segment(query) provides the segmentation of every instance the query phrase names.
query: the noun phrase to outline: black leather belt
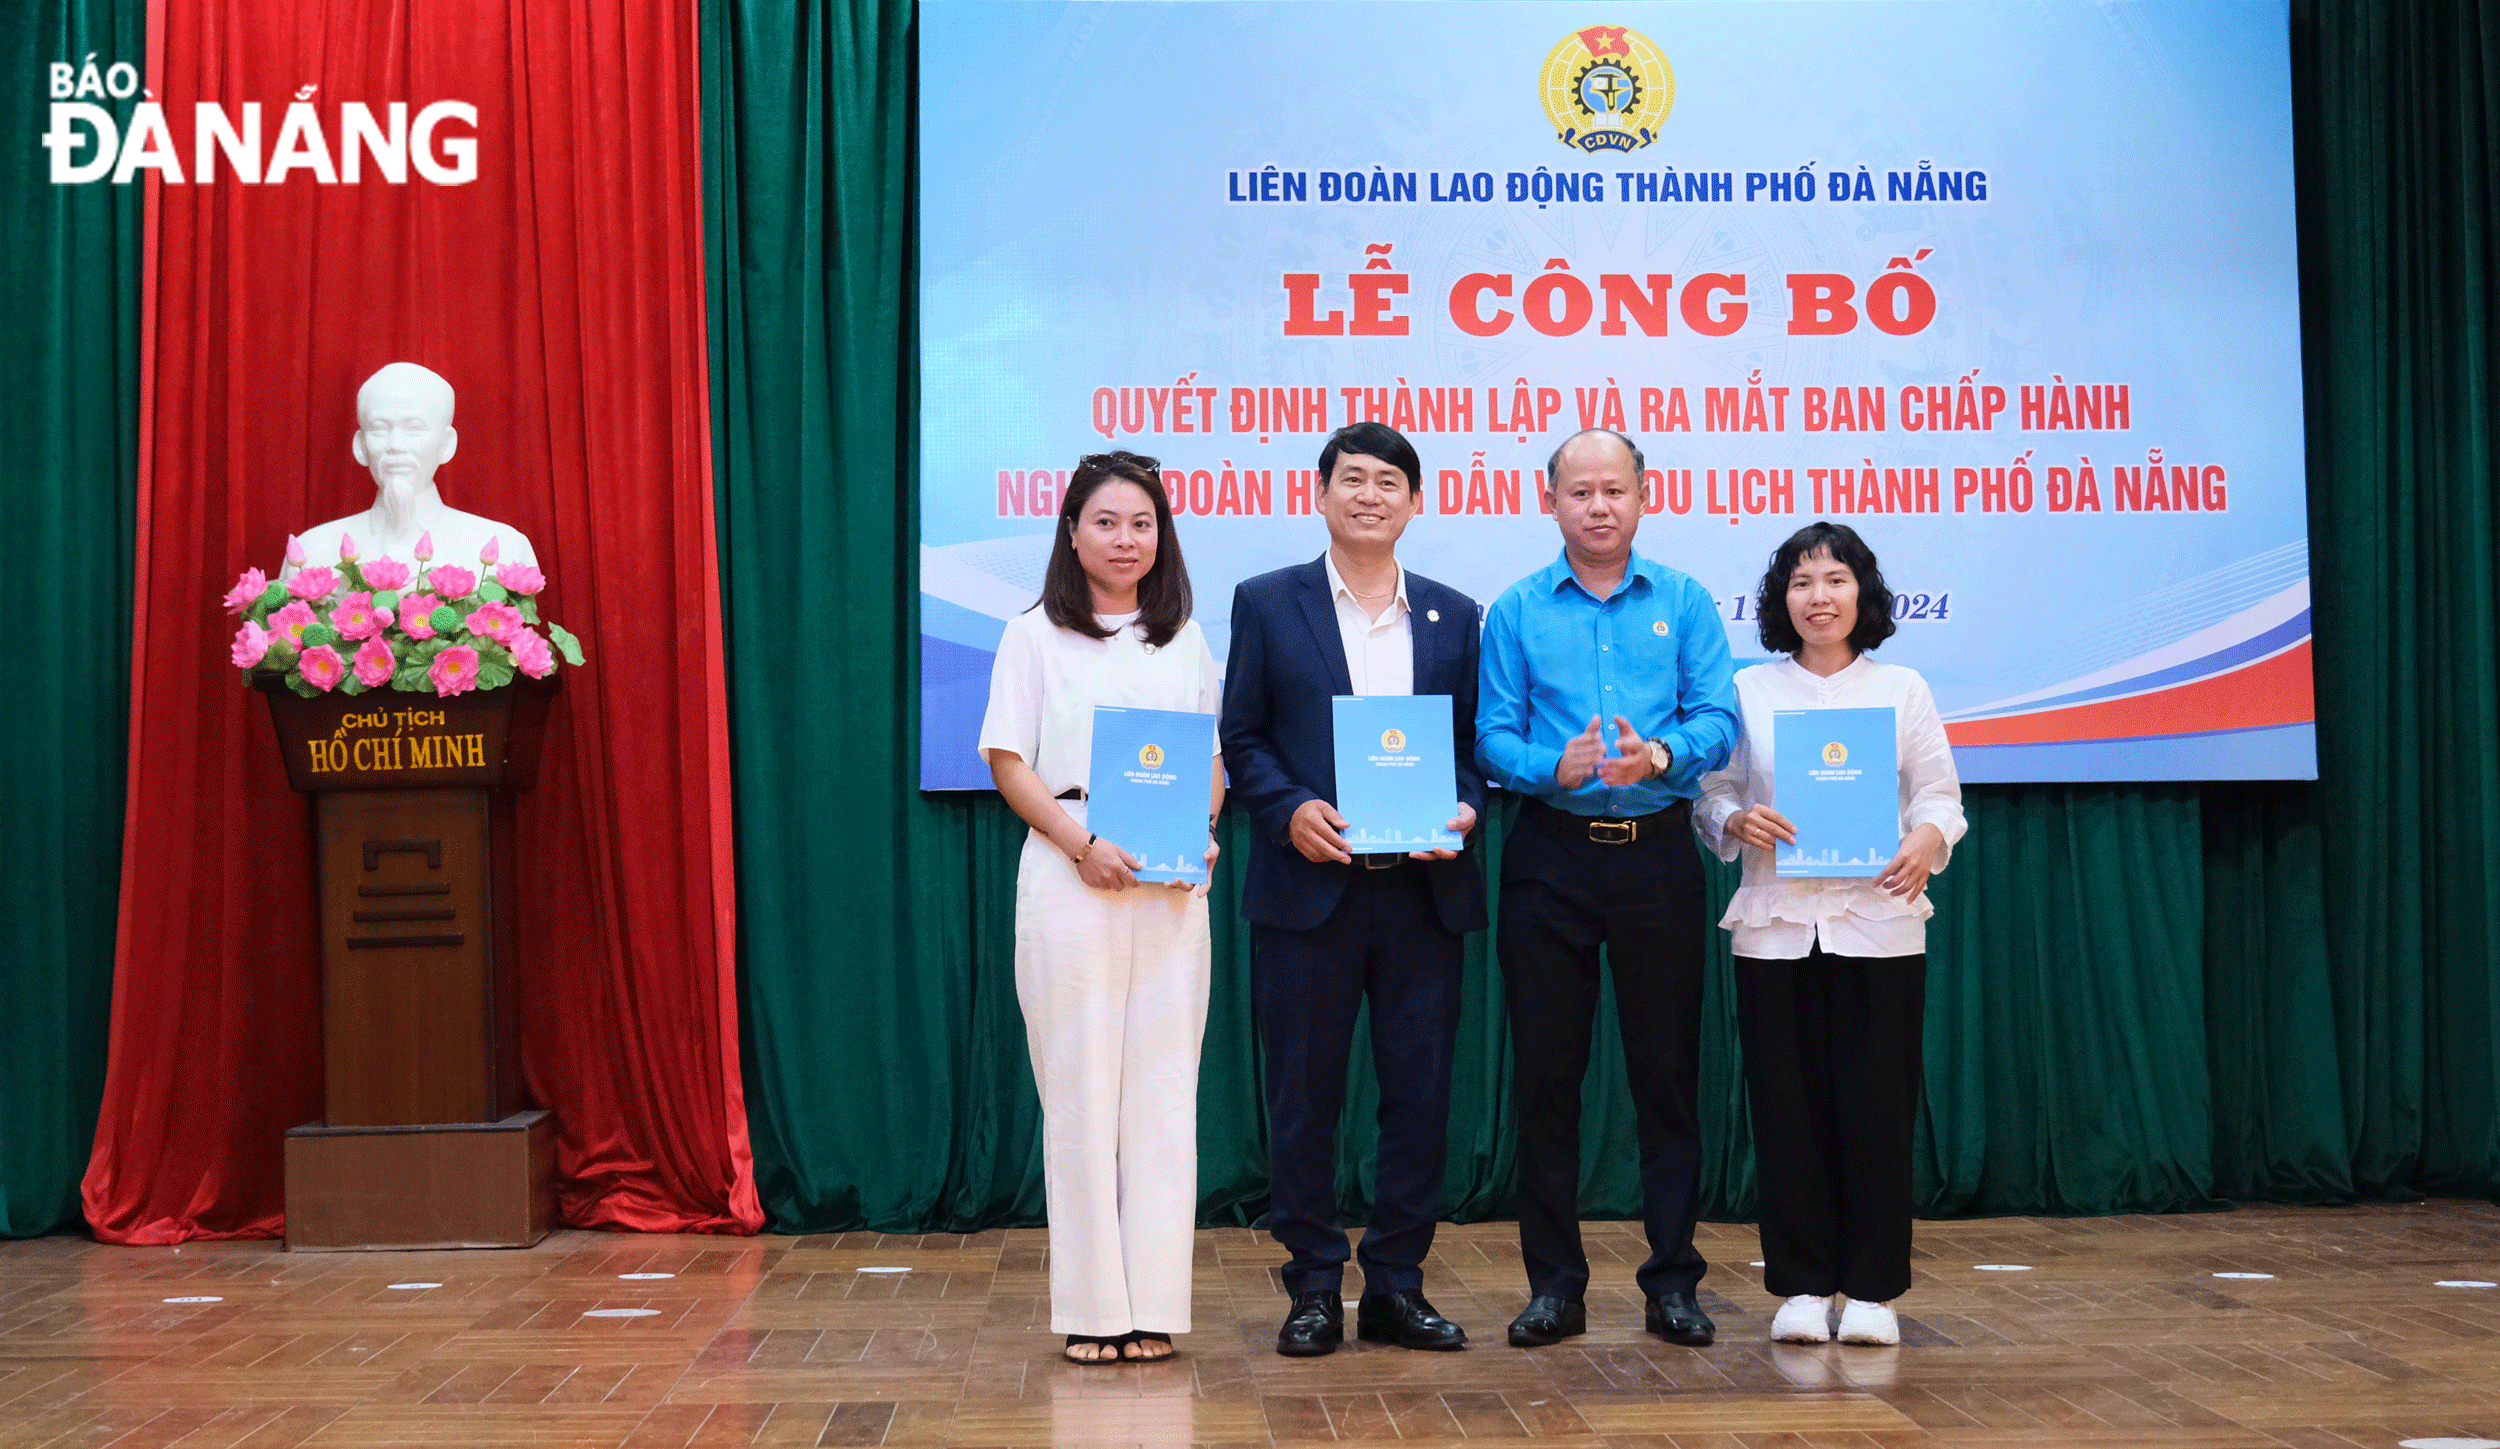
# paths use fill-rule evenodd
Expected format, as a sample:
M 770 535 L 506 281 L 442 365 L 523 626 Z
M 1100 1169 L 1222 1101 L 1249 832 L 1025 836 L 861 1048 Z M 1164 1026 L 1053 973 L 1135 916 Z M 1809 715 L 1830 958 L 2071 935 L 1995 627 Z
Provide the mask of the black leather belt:
M 1581 836 L 1602 845 L 1627 845 L 1646 839 L 1663 838 L 1674 830 L 1689 830 L 1692 801 L 1680 800 L 1668 808 L 1639 817 L 1590 817 L 1563 810 L 1540 799 L 1529 797 L 1523 800 L 1523 814 L 1564 835 Z
M 1062 801 L 1083 801 L 1087 799 L 1087 790 L 1082 787 L 1073 787 L 1061 792 L 1053 798 Z
M 1353 861 L 1356 868 L 1369 871 L 1387 870 L 1407 861 L 1410 857 L 1399 853 L 1354 854 Z

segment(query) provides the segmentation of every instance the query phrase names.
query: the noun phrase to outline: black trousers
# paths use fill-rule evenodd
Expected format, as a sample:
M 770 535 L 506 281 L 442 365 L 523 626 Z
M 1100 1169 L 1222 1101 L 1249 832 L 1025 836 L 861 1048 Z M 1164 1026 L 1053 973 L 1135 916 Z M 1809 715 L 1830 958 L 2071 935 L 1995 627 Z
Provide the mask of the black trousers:
M 1420 1290 L 1421 1266 L 1434 1238 L 1444 1181 L 1451 1075 L 1461 998 L 1462 937 L 1441 923 L 1424 870 L 1411 861 L 1382 871 L 1354 870 L 1338 907 L 1320 926 L 1304 932 L 1253 926 L 1253 1004 L 1262 1047 L 1271 1150 L 1271 1234 L 1291 1254 L 1282 1276 L 1288 1293 L 1339 1290 L 1350 1242 L 1337 1213 L 1337 1129 L 1345 1098 L 1353 1031 L 1358 1011 L 1368 996 L 1373 1059 L 1379 1086 L 1378 1139 L 1372 1211 L 1359 1251 L 1368 1293 Z
M 1755 1137 L 1766 1289 L 1776 1296 L 1845 1294 L 1852 1299 L 1886 1302 L 1910 1288 L 1912 1134 L 1921 1097 L 1924 955 L 1872 958 L 1829 955 L 1818 945 L 1808 957 L 1788 961 L 1737 957 L 1734 966 L 1744 1067 Z
M 1703 884 L 1692 834 L 1679 822 L 1635 843 L 1605 846 L 1525 813 L 1505 846 L 1498 942 L 1515 1051 L 1521 1243 L 1531 1294 L 1581 1300 L 1590 1275 L 1579 1227 L 1580 1115 L 1599 991 L 1600 946 L 1611 970 L 1636 1124 L 1649 1256 L 1636 1275 L 1644 1296 L 1695 1288 L 1707 1266 L 1694 1245 L 1700 1154 L 1696 1100 L 1704 938 Z

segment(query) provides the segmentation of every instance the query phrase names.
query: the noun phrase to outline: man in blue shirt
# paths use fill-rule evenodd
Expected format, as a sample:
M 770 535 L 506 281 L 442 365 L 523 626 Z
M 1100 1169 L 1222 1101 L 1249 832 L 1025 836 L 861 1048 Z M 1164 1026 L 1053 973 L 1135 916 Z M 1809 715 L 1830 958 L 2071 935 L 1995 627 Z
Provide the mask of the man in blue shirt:
M 1598 993 L 1601 944 L 1611 967 L 1636 1121 L 1650 1257 L 1638 1271 L 1649 1331 L 1675 1344 L 1709 1345 L 1716 1330 L 1695 1296 L 1706 1265 L 1694 1245 L 1699 1169 L 1697 1052 L 1706 925 L 1702 876 L 1689 818 L 1702 774 L 1726 764 L 1739 730 L 1728 642 L 1715 598 L 1692 578 L 1639 556 L 1632 543 L 1650 496 L 1640 451 L 1625 436 L 1591 429 L 1566 440 L 1547 465 L 1547 503 L 1563 535 L 1562 558 L 1510 587 L 1489 610 L 1482 639 L 1477 752 L 1488 779 L 1525 797 L 1503 857 L 1497 944 L 1515 1042 L 1522 1246 L 1532 1299 L 1508 1330 L 1512 1345 L 1541 1347 L 1585 1331 L 1588 1266 L 1578 1225 L 1579 1117 Z

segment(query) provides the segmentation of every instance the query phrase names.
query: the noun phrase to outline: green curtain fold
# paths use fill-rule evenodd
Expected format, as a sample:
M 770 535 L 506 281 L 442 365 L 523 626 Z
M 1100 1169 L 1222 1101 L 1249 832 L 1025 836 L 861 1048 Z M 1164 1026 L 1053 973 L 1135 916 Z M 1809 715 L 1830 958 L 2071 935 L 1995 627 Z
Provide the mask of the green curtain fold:
M 2276 891 L 2300 893 L 2314 868 L 2324 959 L 2298 968 L 2303 984 L 2323 973 L 2332 1040 L 2310 1027 L 2273 1038 L 2274 1070 L 2336 1072 L 2352 1193 L 2500 1192 L 2500 1022 L 2494 990 L 2500 922 L 2500 778 L 2489 758 L 2500 739 L 2500 582 L 2495 581 L 2494 361 L 2500 358 L 2500 253 L 2500 7 L 2482 3 L 2295 0 L 2292 19 L 2321 777 L 2307 806 L 2300 787 L 2276 787 L 2270 813 L 2284 828 L 2265 838 Z
M 36 95 L 54 62 L 144 65 L 144 0 L 31 0 L 0 35 L 0 72 L 16 78 L 21 94 L 0 119 L 0 327 L 0 428 L 12 457 L 0 480 L 0 511 L 13 531 L 12 565 L 0 574 L 0 673 L 20 686 L 0 770 L 0 856 L 10 863 L 12 901 L 0 931 L 0 1237 L 38 1234 L 80 1221 L 79 1194 L 100 1101 L 116 930 L 124 793 L 138 405 L 140 188 L 52 184 L 42 137 L 50 103 Z M 133 101 L 105 102 L 126 123 Z
M 915 788 L 912 723 L 902 704 L 916 699 L 911 453 L 910 10 L 897 4 L 722 0 L 703 9 L 706 236 L 718 512 L 738 814 L 742 1042 L 758 1188 L 775 1225 L 995 1222 L 1039 1217 L 1037 1114 L 1013 992 L 1011 914 L 1019 829 L 994 799 L 923 797 Z
M 2204 925 L 2197 786 L 2001 786 L 1968 792 L 1969 832 L 1933 889 L 1938 912 L 1929 929 L 1927 1091 L 1915 1179 L 1921 1209 L 1938 1217 L 2017 1212 L 2171 1211 L 2218 1205 L 2211 1190 L 2208 1081 L 2199 943 Z
M 2228 1197 L 2319 1203 L 2349 1200 L 2355 1191 L 2346 1103 L 2345 1054 L 2339 1041 L 2326 942 L 2315 786 L 2250 784 L 2206 786 L 2201 813 L 2205 890 L 2204 949 L 2208 1069 L 2214 1092 L 2213 1159 L 2217 1191 Z

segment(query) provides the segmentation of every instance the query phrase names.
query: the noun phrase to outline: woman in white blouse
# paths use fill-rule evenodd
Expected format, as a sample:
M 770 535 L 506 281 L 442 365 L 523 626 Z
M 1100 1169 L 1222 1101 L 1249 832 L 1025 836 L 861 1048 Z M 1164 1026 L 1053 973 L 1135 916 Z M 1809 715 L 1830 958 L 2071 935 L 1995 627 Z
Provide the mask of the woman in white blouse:
M 1747 668 L 1735 676 L 1743 733 L 1728 767 L 1705 777 L 1695 824 L 1722 860 L 1744 855 L 1742 882 L 1720 924 L 1732 932 L 1744 1066 L 1756 1143 L 1766 1288 L 1783 1299 L 1771 1332 L 1780 1342 L 1830 1342 L 1836 1297 L 1840 1340 L 1871 1345 L 1899 1342 L 1892 1300 L 1910 1286 L 1912 1139 L 1921 1090 L 1926 885 L 1966 830 L 1956 770 L 1931 692 L 1917 672 L 1866 657 L 1894 631 L 1893 600 L 1870 550 L 1850 527 L 1817 520 L 1777 549 L 1757 597 L 1762 644 L 1790 658 Z M 1797 841 L 1794 826 L 1774 805 L 1775 711 L 1885 707 L 1896 711 L 1901 846 L 1875 878 L 1778 878 L 1772 850 Z
M 1053 1331 L 1067 1334 L 1066 1357 L 1085 1364 L 1168 1358 L 1172 1333 L 1189 1331 L 1195 1197 L 1195 1095 L 1211 973 L 1205 886 L 1140 884 L 1136 856 L 1085 826 L 1093 709 L 1099 705 L 1217 714 L 1221 698 L 1217 665 L 1191 611 L 1192 593 L 1155 459 L 1118 451 L 1082 459 L 1065 488 L 1040 602 L 1005 626 L 978 745 L 1005 800 L 1032 829 L 1019 861 L 1015 977 L 1042 1106 Z M 1208 864 L 1225 780 L 1218 755 L 1210 768 Z

